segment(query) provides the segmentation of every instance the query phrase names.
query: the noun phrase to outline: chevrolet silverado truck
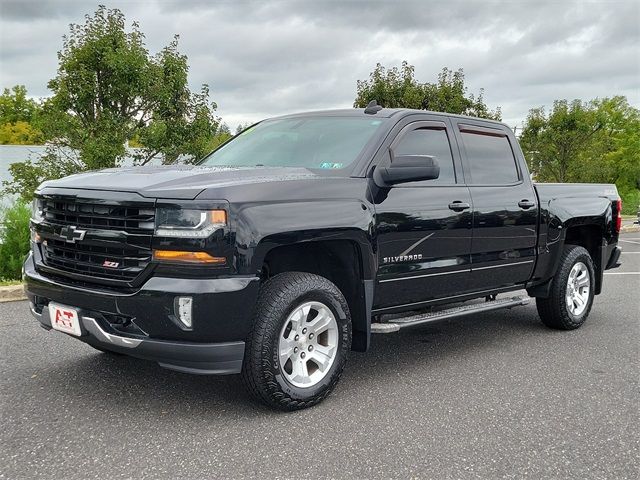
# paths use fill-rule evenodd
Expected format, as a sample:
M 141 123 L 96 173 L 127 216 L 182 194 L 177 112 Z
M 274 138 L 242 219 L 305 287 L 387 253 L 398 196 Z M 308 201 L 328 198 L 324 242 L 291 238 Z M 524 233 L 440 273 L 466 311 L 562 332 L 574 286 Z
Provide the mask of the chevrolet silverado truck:
M 249 128 L 194 165 L 118 168 L 79 174 L 41 184 L 35 194 L 31 226 L 32 250 L 24 265 L 24 279 L 32 313 L 44 328 L 63 332 L 99 350 L 146 359 L 173 370 L 197 374 L 241 374 L 251 394 L 273 407 L 291 411 L 317 404 L 331 392 L 341 376 L 350 351 L 367 351 L 372 336 L 450 318 L 523 305 L 534 296 L 541 321 L 550 328 L 568 330 L 582 326 L 603 283 L 603 271 L 618 266 L 621 250 L 617 245 L 621 221 L 621 200 L 614 185 L 533 184 L 516 137 L 507 125 L 494 121 L 434 112 L 383 108 L 372 103 L 367 108 L 296 114 L 263 121 Z

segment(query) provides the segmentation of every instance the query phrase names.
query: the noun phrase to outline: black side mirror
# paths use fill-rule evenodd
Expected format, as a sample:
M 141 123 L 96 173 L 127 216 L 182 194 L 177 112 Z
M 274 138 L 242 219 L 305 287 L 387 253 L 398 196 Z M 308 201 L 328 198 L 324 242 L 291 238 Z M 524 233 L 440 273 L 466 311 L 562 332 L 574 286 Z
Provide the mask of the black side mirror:
M 376 184 L 382 187 L 386 187 L 397 184 L 418 181 L 435 179 L 439 178 L 440 168 L 437 161 L 434 156 L 412 155 L 406 155 L 394 156 L 392 152 L 391 157 L 391 163 L 385 167 L 376 167 L 373 174 L 373 177 Z

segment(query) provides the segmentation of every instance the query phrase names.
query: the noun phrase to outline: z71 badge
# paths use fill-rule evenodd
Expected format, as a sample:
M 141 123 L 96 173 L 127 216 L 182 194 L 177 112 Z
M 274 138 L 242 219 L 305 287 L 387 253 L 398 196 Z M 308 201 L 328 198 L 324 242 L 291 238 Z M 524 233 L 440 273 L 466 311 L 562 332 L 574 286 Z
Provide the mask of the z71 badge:
M 391 263 L 406 262 L 420 260 L 422 259 L 422 254 L 416 254 L 412 255 L 403 255 L 397 256 L 383 257 L 383 263 Z

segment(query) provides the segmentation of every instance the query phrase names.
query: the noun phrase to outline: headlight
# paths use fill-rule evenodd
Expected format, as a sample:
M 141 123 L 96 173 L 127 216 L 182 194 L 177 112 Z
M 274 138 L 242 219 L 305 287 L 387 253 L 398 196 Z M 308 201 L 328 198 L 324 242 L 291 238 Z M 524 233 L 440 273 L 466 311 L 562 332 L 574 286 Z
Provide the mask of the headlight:
M 159 236 L 170 237 L 182 237 L 199 238 L 208 237 L 217 230 L 227 225 L 227 215 L 225 210 L 199 210 L 168 208 L 158 208 L 156 211 L 156 223 L 155 234 Z
M 35 197 L 32 202 L 31 220 L 36 223 L 41 223 L 44 219 L 44 214 L 43 210 L 44 202 L 42 199 Z

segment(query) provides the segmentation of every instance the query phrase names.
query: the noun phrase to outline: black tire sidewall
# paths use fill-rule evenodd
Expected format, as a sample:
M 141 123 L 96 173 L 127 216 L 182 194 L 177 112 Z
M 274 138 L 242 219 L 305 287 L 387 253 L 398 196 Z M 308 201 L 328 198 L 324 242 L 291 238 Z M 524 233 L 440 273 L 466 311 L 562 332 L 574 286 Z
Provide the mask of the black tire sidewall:
M 272 367 L 270 374 L 278 385 L 280 390 L 291 399 L 304 401 L 321 394 L 334 383 L 336 372 L 342 372 L 350 346 L 350 323 L 344 310 L 344 305 L 329 291 L 322 289 L 315 289 L 298 296 L 290 302 L 288 308 L 281 313 L 277 328 L 272 331 L 265 343 L 268 350 L 265 354 L 269 355 L 271 359 L 269 363 Z M 336 357 L 329 371 L 317 385 L 305 388 L 298 387 L 290 383 L 283 374 L 278 356 L 279 335 L 290 314 L 302 304 L 311 301 L 317 301 L 327 306 L 332 312 L 337 322 L 339 334 Z
M 582 325 L 588 316 L 592 307 L 594 298 L 595 280 L 595 273 L 592 260 L 588 253 L 583 249 L 575 249 L 576 255 L 567 256 L 567 261 L 562 267 L 561 273 L 558 278 L 558 283 L 555 287 L 559 289 L 558 297 L 562 299 L 559 306 L 562 316 L 573 328 Z M 589 296 L 587 306 L 583 312 L 579 315 L 574 315 L 568 310 L 566 302 L 566 292 L 569 275 L 574 265 L 579 262 L 583 263 L 587 268 L 590 278 Z

